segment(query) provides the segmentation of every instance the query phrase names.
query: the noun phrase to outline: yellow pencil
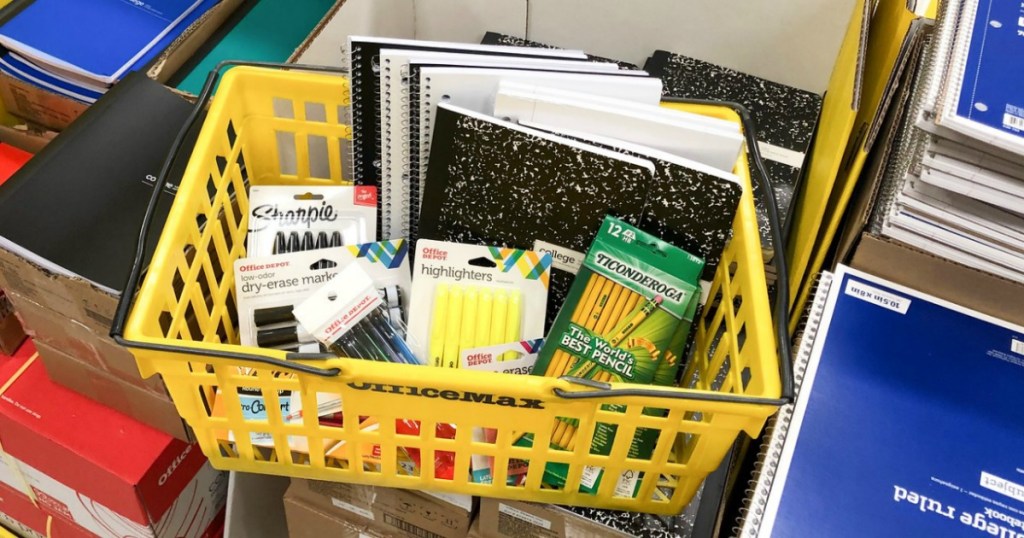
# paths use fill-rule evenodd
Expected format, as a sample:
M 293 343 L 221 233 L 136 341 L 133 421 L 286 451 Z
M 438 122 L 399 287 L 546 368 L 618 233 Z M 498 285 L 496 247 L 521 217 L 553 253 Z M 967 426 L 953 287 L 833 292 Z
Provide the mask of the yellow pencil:
M 463 297 L 462 314 L 462 321 L 459 338 L 459 355 L 451 367 L 460 368 L 461 364 L 461 351 L 474 347 L 476 341 L 475 336 L 478 295 L 476 287 L 469 287 L 466 291 Z
M 508 343 L 521 341 L 521 334 L 522 298 L 519 290 L 514 290 L 509 294 L 508 301 L 508 307 L 506 321 L 505 336 L 504 340 Z M 511 351 L 503 354 L 500 360 L 512 360 L 518 355 Z
M 602 335 L 616 323 L 623 315 L 623 308 L 626 302 L 631 291 L 621 286 L 616 286 L 609 300 L 609 306 L 605 310 L 599 323 L 594 330 L 595 334 Z
M 661 303 L 662 297 L 659 295 L 647 301 L 643 306 L 631 319 L 615 332 L 614 336 L 609 339 L 609 343 L 613 346 L 617 345 L 623 340 L 645 320 Z
M 492 310 L 493 297 L 490 288 L 486 287 L 481 287 L 478 293 L 477 304 L 477 321 L 475 333 L 475 347 L 482 347 L 490 345 L 490 333 Z
M 577 304 L 577 308 L 573 315 L 572 322 L 578 325 L 583 325 L 597 299 L 603 279 L 599 275 L 594 275 L 589 279 L 581 300 Z M 567 371 L 572 358 L 570 354 L 562 350 L 558 350 L 553 356 L 546 375 L 554 377 L 559 377 Z
M 490 345 L 494 345 L 501 344 L 506 336 L 505 329 L 508 311 L 508 293 L 503 289 L 498 289 L 495 293 L 492 306 L 492 314 L 490 332 Z
M 592 331 L 601 318 L 603 311 L 607 304 L 613 290 L 618 287 L 615 283 L 607 279 L 603 279 L 602 287 L 589 316 L 585 322 L 585 328 Z
M 463 291 L 461 286 L 453 286 L 449 289 L 448 302 L 448 307 L 445 336 L 443 365 L 452 369 L 459 359 L 460 339 L 460 331 L 462 327 L 462 319 Z
M 430 363 L 434 366 L 443 366 L 444 345 L 446 334 L 446 328 L 449 286 L 446 284 L 438 284 L 435 291 L 432 325 L 430 337 L 429 350 L 429 357 Z

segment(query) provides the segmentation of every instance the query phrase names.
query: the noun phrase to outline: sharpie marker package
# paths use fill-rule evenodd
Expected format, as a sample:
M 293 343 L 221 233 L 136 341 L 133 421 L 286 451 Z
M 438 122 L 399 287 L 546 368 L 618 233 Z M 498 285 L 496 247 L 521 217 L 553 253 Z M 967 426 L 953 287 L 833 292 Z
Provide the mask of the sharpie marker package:
M 359 265 L 370 275 L 374 286 L 386 307 L 386 316 L 400 327 L 407 318 L 411 280 L 408 261 L 408 243 L 403 240 L 352 245 L 345 247 L 253 258 L 240 259 L 235 261 L 236 296 L 241 344 L 295 351 L 318 351 L 320 347 L 316 340 L 298 324 L 293 312 L 295 306 L 308 298 L 349 265 Z
M 606 217 L 586 256 L 538 357 L 533 374 L 555 377 L 570 376 L 608 383 L 654 384 L 673 375 L 678 366 L 678 358 L 674 356 L 686 340 L 699 303 L 700 289 L 696 283 L 703 267 L 703 260 L 613 217 Z M 576 420 L 557 419 L 552 439 L 552 448 L 574 451 L 578 442 L 590 443 L 592 439 L 576 439 Z M 614 442 L 617 426 L 607 423 L 598 423 L 590 449 L 592 454 L 609 455 Z M 551 463 L 546 467 L 545 480 L 556 487 L 563 487 L 568 473 L 568 464 Z M 597 468 L 585 468 L 581 480 L 581 491 L 592 492 L 599 487 L 602 471 Z M 647 436 L 637 435 L 632 442 L 629 457 L 648 458 L 653 447 Z M 617 495 L 631 496 L 637 483 L 637 473 L 623 473 L 616 487 Z M 521 446 L 532 446 L 532 437 L 526 436 L 516 442 Z M 624 412 L 620 406 L 603 406 L 604 411 Z
M 357 186 L 255 186 L 250 189 L 247 246 L 247 256 L 255 257 L 339 247 L 376 241 L 377 192 L 375 187 Z
M 409 344 L 415 354 L 426 359 L 428 365 L 459 368 L 461 356 L 475 349 L 541 338 L 543 333 L 551 264 L 551 255 L 525 250 L 460 244 L 421 239 L 417 242 L 409 323 Z M 501 360 L 512 360 L 521 354 L 512 347 L 501 355 Z

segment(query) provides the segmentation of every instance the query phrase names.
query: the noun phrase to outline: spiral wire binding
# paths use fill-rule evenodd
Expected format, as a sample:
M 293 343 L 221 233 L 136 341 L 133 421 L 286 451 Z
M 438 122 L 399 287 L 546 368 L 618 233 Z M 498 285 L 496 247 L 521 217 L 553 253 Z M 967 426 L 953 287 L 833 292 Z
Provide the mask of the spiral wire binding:
M 834 275 L 828 272 L 819 273 L 814 300 L 805 313 L 802 321 L 803 329 L 798 331 L 794 369 L 794 381 L 795 397 L 793 402 L 780 407 L 778 413 L 770 418 L 766 424 L 764 437 L 754 465 L 736 523 L 732 530 L 735 537 L 754 537 L 758 536 L 764 512 L 793 416 L 805 373 L 811 358 L 811 354 L 818 332 Z
M 377 96 L 382 89 L 384 94 L 381 100 L 382 123 L 381 128 L 378 132 L 378 154 L 381 158 L 381 217 L 383 225 L 382 232 L 382 237 L 393 237 L 391 226 L 391 219 L 393 199 L 391 182 L 390 178 L 393 148 L 391 142 L 391 108 L 390 104 L 391 88 L 390 82 L 391 60 L 386 59 L 381 67 L 381 76 L 377 78 L 377 84 L 383 84 L 384 79 L 388 81 L 386 88 L 378 88 Z M 388 141 L 387 152 L 383 151 L 384 141 Z
M 419 165 L 420 172 L 419 176 L 419 192 L 420 202 L 422 202 L 423 191 L 426 181 L 426 176 L 429 165 L 429 155 L 431 146 L 432 120 L 430 112 L 430 108 L 421 116 L 419 148 L 420 146 Z M 422 99 L 425 99 L 427 103 L 431 103 L 431 81 L 430 77 L 424 77 L 425 88 L 421 88 L 422 94 Z M 417 221 L 418 219 L 418 210 L 417 208 Z M 420 105 L 425 101 L 421 100 Z
M 400 83 L 401 87 L 400 106 L 402 116 L 400 140 L 403 144 L 400 162 L 401 166 L 400 205 L 398 209 L 401 226 L 401 230 L 398 236 L 408 237 L 411 227 L 410 216 L 411 192 L 412 188 L 411 161 L 410 131 L 411 111 L 409 94 L 410 74 L 408 64 L 404 64 L 400 71 Z
M 409 165 L 408 170 L 410 175 L 409 224 L 410 239 L 418 238 L 418 225 L 422 198 L 420 145 L 422 137 L 420 131 L 420 85 L 418 74 L 410 77 L 408 94 L 409 112 Z
M 363 130 L 363 99 L 350 99 L 351 119 L 353 134 L 351 148 L 352 146 L 353 178 L 365 178 L 362 157 L 363 150 L 363 142 L 362 138 Z M 362 59 L 361 47 L 356 46 L 350 51 L 351 63 L 352 68 L 349 73 L 351 91 L 352 95 L 361 95 L 365 80 L 362 76 L 361 70 L 355 67 L 361 65 Z

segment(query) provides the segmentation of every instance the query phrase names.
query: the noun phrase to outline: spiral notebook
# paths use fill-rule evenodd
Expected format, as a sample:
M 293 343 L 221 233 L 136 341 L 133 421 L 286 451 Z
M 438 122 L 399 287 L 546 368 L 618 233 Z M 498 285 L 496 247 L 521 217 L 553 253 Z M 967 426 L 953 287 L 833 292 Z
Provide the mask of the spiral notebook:
M 382 104 L 380 97 L 381 76 L 380 54 L 383 49 L 410 49 L 481 54 L 511 55 L 541 58 L 586 59 L 586 55 L 579 51 L 507 47 L 362 36 L 350 36 L 348 42 L 348 56 L 352 110 L 353 139 L 352 144 L 354 156 L 353 170 L 356 183 L 360 185 L 372 185 L 382 192 L 381 137 L 380 113 Z M 378 228 L 384 238 L 389 238 L 389 231 L 383 224 L 380 211 L 378 211 Z M 385 196 L 381 195 L 378 202 L 383 204 Z
M 408 237 L 410 226 L 409 212 L 400 207 L 410 200 L 419 203 L 418 189 L 410 185 L 412 160 L 413 125 L 411 112 L 419 112 L 419 107 L 412 108 L 410 96 L 410 82 L 422 66 L 510 68 L 552 71 L 593 72 L 614 72 L 619 69 L 614 64 L 598 63 L 580 59 L 554 59 L 485 54 L 461 54 L 409 49 L 382 49 L 380 55 L 381 73 L 380 77 L 381 175 L 382 190 L 385 202 L 382 206 L 382 222 L 387 223 L 387 235 L 395 237 Z
M 963 0 L 946 74 L 946 79 L 935 123 L 1005 150 L 1024 156 L 1024 95 L 1021 91 L 1024 86 L 1024 21 L 1019 3 L 996 0 Z
M 770 424 L 736 533 L 744 537 L 798 536 L 863 537 L 1018 535 L 1024 527 L 1024 474 L 1020 458 L 1024 409 L 1019 403 L 1020 386 L 1024 385 L 1024 329 L 841 265 L 834 275 L 822 274 L 794 366 L 797 392 L 794 404 L 784 406 Z

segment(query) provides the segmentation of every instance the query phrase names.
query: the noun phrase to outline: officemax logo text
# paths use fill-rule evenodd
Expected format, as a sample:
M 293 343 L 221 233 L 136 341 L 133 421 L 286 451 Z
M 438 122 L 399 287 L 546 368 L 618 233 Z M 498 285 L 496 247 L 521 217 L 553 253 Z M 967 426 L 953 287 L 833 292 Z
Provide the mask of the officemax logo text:
M 434 388 L 384 384 L 364 383 L 349 383 L 348 386 L 357 390 L 371 391 L 398 394 L 436 399 L 455 400 L 501 406 L 537 409 L 544 409 L 541 400 L 525 398 L 519 398 L 511 396 L 467 391 L 445 390 Z

